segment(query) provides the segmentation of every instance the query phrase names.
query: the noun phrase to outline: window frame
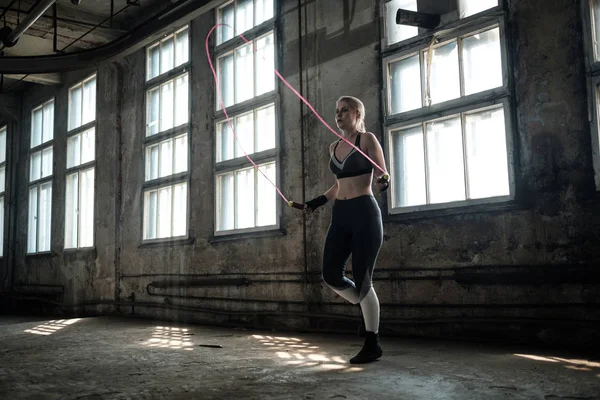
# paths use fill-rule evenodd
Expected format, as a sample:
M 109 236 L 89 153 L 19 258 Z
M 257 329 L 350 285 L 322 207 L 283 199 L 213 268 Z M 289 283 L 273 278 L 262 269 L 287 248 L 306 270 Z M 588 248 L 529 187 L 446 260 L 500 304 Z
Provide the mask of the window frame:
M 388 45 L 386 40 L 387 30 L 387 21 L 386 4 L 394 0 L 382 0 L 380 4 L 379 12 L 382 17 L 382 33 L 380 41 L 380 47 L 384 53 L 399 50 L 406 47 L 415 45 L 423 41 L 428 43 L 431 39 L 431 32 L 435 32 L 440 30 L 453 29 L 458 26 L 470 23 L 473 21 L 477 21 L 484 17 L 495 15 L 500 16 L 504 15 L 505 0 L 497 0 L 499 5 L 461 19 L 460 17 L 461 10 L 460 7 L 460 0 L 455 0 L 456 5 L 457 19 L 445 25 L 443 29 L 437 28 L 432 31 L 422 28 L 418 28 L 418 35 Z
M 145 49 L 143 103 L 142 155 L 141 160 L 142 179 L 141 192 L 140 246 L 177 242 L 186 242 L 190 240 L 191 198 L 191 133 L 192 125 L 191 121 L 192 83 L 193 58 L 191 50 L 192 46 L 192 24 L 188 23 L 171 30 L 161 38 L 149 44 Z M 185 235 L 151 238 L 147 239 L 144 237 L 146 230 L 146 206 L 145 199 L 148 192 L 168 187 L 172 188 L 181 183 L 186 183 L 186 231 Z M 181 124 L 148 136 L 148 93 L 159 87 L 159 94 L 161 85 L 173 80 L 173 93 L 175 97 L 175 85 L 177 78 L 187 74 L 188 95 L 187 104 L 188 109 L 187 122 Z M 146 179 L 147 148 L 169 139 L 174 139 L 183 134 L 187 134 L 187 170 L 174 174 L 149 180 Z M 164 39 L 187 29 L 188 38 L 187 47 L 188 54 L 187 61 L 153 78 L 148 79 L 148 62 L 149 50 L 158 44 L 160 45 Z M 173 112 L 173 123 L 175 123 L 175 106 Z
M 9 145 L 8 134 L 9 130 L 8 128 L 8 124 L 0 124 L 0 133 L 4 132 L 5 138 L 5 147 L 4 161 L 0 163 L 0 168 L 4 168 L 5 173 L 4 176 L 4 190 L 0 192 L 0 201 L 2 204 L 2 210 L 0 213 L 0 217 L 2 222 L 0 225 L 0 260 L 5 256 L 5 246 L 4 244 L 6 236 L 5 234 L 6 230 L 5 228 L 6 226 L 6 201 L 7 197 L 8 167 L 8 143 Z
M 277 77 L 273 75 L 274 83 L 273 90 L 221 109 L 220 99 L 215 87 L 215 91 L 213 135 L 214 143 L 212 150 L 214 158 L 213 166 L 214 192 L 213 232 L 214 238 L 221 238 L 243 236 L 247 234 L 255 235 L 273 231 L 280 231 L 282 208 L 278 194 L 275 191 L 275 224 L 270 225 L 236 229 L 219 230 L 218 211 L 222 207 L 218 184 L 218 176 L 252 167 L 256 177 L 254 185 L 256 189 L 256 179 L 266 179 L 248 159 L 245 155 L 222 161 L 217 162 L 217 144 L 219 133 L 218 128 L 220 123 L 225 123 L 229 127 L 225 112 L 234 126 L 236 116 L 256 111 L 270 105 L 274 106 L 275 138 L 275 147 L 255 153 L 244 149 L 258 167 L 275 161 L 275 179 L 273 183 L 279 187 L 281 180 L 281 147 L 280 128 L 281 124 L 280 87 Z M 280 21 L 278 17 L 280 10 L 280 1 L 273 0 L 273 17 L 266 20 L 242 33 L 245 38 L 254 44 L 258 40 L 271 34 L 273 35 L 273 58 L 274 68 L 278 70 L 280 63 Z M 217 75 L 219 58 L 236 51 L 240 47 L 248 44 L 235 33 L 232 38 L 217 45 L 216 40 L 213 54 Z M 219 10 L 235 1 L 232 0 L 215 9 L 215 20 L 219 21 Z M 256 92 L 256 74 L 253 79 L 254 92 Z M 253 61 L 254 71 L 256 73 L 256 56 Z M 238 201 L 234 196 L 234 208 Z M 235 78 L 235 57 L 233 74 Z M 258 210 L 255 203 L 255 214 Z M 236 139 L 232 138 L 235 144 Z M 255 189 L 255 199 L 257 194 Z
M 484 109 L 501 103 L 504 109 L 505 133 L 507 148 L 507 162 L 509 181 L 509 194 L 481 199 L 468 199 L 443 203 L 436 203 L 402 207 L 394 204 L 393 189 L 387 192 L 385 196 L 389 215 L 403 217 L 423 212 L 460 211 L 466 212 L 471 206 L 506 204 L 514 201 L 516 197 L 515 172 L 516 158 L 515 140 L 516 126 L 513 120 L 514 96 L 512 70 L 509 60 L 509 43 L 506 27 L 506 17 L 503 9 L 505 0 L 498 0 L 499 5 L 465 18 L 456 20 L 444 27 L 431 31 L 420 30 L 421 33 L 417 36 L 386 46 L 387 27 L 384 26 L 381 42 L 382 47 L 381 58 L 381 77 L 382 81 L 381 104 L 383 115 L 382 129 L 384 133 L 383 148 L 392 164 L 393 152 L 391 132 L 417 125 L 426 121 L 433 121 L 457 114 L 461 115 L 461 130 L 464 139 L 463 113 Z M 390 65 L 394 62 L 419 54 L 421 86 L 421 104 L 425 104 L 426 88 L 426 62 L 423 57 L 425 52 L 445 45 L 457 40 L 460 97 L 411 110 L 391 114 L 391 96 L 389 74 Z M 502 75 L 502 86 L 463 96 L 464 88 L 462 50 L 462 39 L 495 28 L 499 29 Z M 439 38 L 430 50 L 430 46 L 435 35 Z M 381 3 L 385 23 L 385 5 L 387 1 Z M 465 158 L 462 163 L 468 163 Z
M 33 256 L 43 254 L 50 254 L 52 251 L 52 232 L 53 222 L 52 213 L 54 201 L 54 189 L 55 161 L 54 157 L 55 141 L 56 102 L 55 97 L 49 99 L 31 108 L 30 116 L 29 145 L 28 151 L 27 164 L 27 223 L 26 256 Z M 50 183 L 51 193 L 51 201 L 49 227 L 49 250 L 40 250 L 39 233 L 40 219 L 37 217 L 36 226 L 36 250 L 29 253 L 29 239 L 30 193 L 32 188 L 36 188 L 37 193 L 36 216 L 40 214 L 40 195 L 42 185 Z M 52 138 L 31 148 L 31 143 L 33 128 L 33 122 L 34 114 L 37 110 L 42 109 L 51 102 L 53 106 L 52 133 Z M 47 176 L 31 181 L 31 165 L 32 155 L 37 152 L 43 152 L 47 148 L 52 148 L 52 160 L 51 173 Z M 44 118 L 42 113 L 42 127 Z
M 585 63 L 588 110 L 588 120 L 590 128 L 591 140 L 591 147 L 594 173 L 595 191 L 600 194 L 600 126 L 599 128 L 600 115 L 600 53 L 597 54 L 595 43 L 595 34 L 594 30 L 596 22 L 593 18 L 593 0 L 580 1 L 582 19 L 582 23 L 584 47 L 584 55 Z M 596 39 L 600 42 L 600 36 Z M 595 60 L 598 56 L 598 61 Z
M 92 226 L 92 246 L 80 246 L 80 238 L 81 234 L 80 229 L 80 213 L 76 212 L 77 222 L 77 245 L 73 247 L 66 247 L 67 211 L 66 203 L 67 197 L 67 178 L 77 172 L 78 176 L 77 197 L 79 202 L 81 197 L 80 182 L 81 173 L 92 168 L 94 169 L 94 183 L 93 187 L 94 207 L 92 220 L 95 221 L 96 211 L 96 171 L 97 149 L 97 113 L 98 109 L 97 102 L 99 89 L 98 86 L 98 74 L 96 71 L 68 88 L 69 95 L 68 100 L 68 121 L 70 121 L 71 114 L 70 93 L 74 87 L 81 86 L 83 91 L 83 85 L 92 79 L 96 79 L 96 90 L 94 94 L 95 98 L 94 104 L 96 105 L 94 112 L 94 119 L 75 128 L 68 129 L 67 125 L 65 153 L 68 154 L 68 143 L 70 138 L 84 133 L 90 129 L 94 128 L 94 156 L 93 160 L 70 167 L 67 166 L 67 156 L 65 159 L 65 227 L 63 246 L 63 251 L 73 251 L 91 249 L 95 249 L 96 237 L 96 228 L 94 222 Z M 80 112 L 83 113 L 83 100 Z

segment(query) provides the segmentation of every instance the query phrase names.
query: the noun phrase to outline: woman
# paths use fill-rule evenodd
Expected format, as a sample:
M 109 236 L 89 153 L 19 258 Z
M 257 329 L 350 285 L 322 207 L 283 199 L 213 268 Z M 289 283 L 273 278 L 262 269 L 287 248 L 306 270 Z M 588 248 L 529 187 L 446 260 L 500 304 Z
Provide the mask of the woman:
M 378 177 L 376 185 L 381 192 L 388 188 L 388 175 L 384 174 L 351 145 L 340 139 L 329 146 L 330 160 L 330 169 L 336 176 L 336 183 L 322 195 L 305 203 L 304 211 L 310 213 L 331 200 L 335 200 L 332 210 L 331 222 L 327 234 L 324 248 L 322 273 L 324 282 L 339 295 L 354 304 L 360 304 L 365 324 L 366 336 L 364 345 L 360 352 L 349 361 L 353 364 L 372 362 L 381 357 L 382 351 L 379 342 L 379 302 L 372 284 L 372 275 L 376 259 L 382 243 L 383 234 L 381 213 L 372 191 L 373 174 Z M 382 149 L 376 137 L 371 132 L 366 132 L 364 123 L 365 107 L 359 99 L 349 96 L 341 96 L 336 103 L 336 123 L 343 137 L 352 143 L 385 170 L 385 162 Z M 346 262 L 352 253 L 352 266 L 354 282 L 345 276 Z

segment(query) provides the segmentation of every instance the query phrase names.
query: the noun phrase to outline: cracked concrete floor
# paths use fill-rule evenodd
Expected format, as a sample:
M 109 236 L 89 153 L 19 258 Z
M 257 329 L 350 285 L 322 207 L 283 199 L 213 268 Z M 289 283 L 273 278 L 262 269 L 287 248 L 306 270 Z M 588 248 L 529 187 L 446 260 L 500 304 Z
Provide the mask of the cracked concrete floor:
M 399 338 L 381 338 L 385 356 L 378 362 L 357 367 L 346 363 L 360 348 L 362 338 L 344 335 L 244 330 L 112 317 L 101 317 L 61 320 L 0 316 L 0 399 L 28 399 L 367 399 L 600 399 L 600 361 L 562 352 L 534 350 L 516 346 Z

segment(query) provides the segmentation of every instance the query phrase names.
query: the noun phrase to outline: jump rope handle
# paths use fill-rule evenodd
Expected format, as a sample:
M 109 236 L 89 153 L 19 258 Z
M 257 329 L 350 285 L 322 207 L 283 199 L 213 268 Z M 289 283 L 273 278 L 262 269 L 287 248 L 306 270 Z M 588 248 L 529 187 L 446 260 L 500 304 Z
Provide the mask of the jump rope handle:
M 384 174 L 377 180 L 377 184 L 378 183 L 386 185 L 382 188 L 381 192 L 385 192 L 389 187 L 389 181 L 390 177 L 389 174 Z
M 306 205 L 302 203 L 298 203 L 293 201 L 289 201 L 288 204 L 289 206 L 297 209 L 304 210 L 305 206 Z

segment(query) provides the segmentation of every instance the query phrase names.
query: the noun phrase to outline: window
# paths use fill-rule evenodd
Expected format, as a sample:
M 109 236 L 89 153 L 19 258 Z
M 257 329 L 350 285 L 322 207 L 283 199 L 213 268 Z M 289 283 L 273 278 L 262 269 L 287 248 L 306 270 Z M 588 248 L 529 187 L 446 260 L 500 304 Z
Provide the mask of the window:
M 402 9 L 412 11 L 429 11 L 420 9 L 430 4 L 422 0 L 389 0 L 384 3 L 385 25 L 385 45 L 390 46 L 408 39 L 415 37 L 419 35 L 419 28 L 415 26 L 402 25 L 396 24 L 396 14 L 398 9 Z M 498 6 L 498 0 L 456 0 L 456 4 L 460 18 L 466 18 L 470 16 L 490 9 Z
M 4 226 L 5 204 L 6 181 L 7 169 L 6 171 L 7 150 L 7 127 L 3 125 L 0 129 L 0 257 L 4 256 L 3 252 L 4 248 Z
M 52 191 L 53 157 L 54 111 L 54 100 L 51 100 L 32 110 L 29 164 L 29 190 L 28 213 L 28 233 L 27 250 L 28 254 L 50 251 L 51 231 Z
M 487 202 L 505 201 L 513 197 L 512 146 L 509 101 L 508 66 L 505 60 L 504 23 L 502 17 L 491 18 L 488 14 L 485 21 L 472 18 L 445 32 L 430 32 L 434 40 L 405 47 L 400 51 L 392 49 L 385 52 L 382 60 L 385 86 L 384 106 L 386 111 L 385 128 L 393 185 L 389 192 L 391 213 L 403 213 L 412 211 L 463 206 Z M 463 9 L 477 5 L 487 8 L 496 6 L 498 1 L 461 1 L 460 5 Z M 389 4 L 398 2 L 388 2 L 388 12 L 396 12 Z M 480 11 L 470 8 L 472 14 Z
M 494 7 L 498 6 L 498 0 L 459 0 L 459 12 L 461 18 L 465 18 L 470 16 L 484 11 Z
M 586 43 L 587 62 L 588 80 L 591 84 L 589 87 L 589 99 L 591 111 L 590 119 L 592 136 L 592 150 L 595 173 L 595 177 L 596 189 L 600 191 L 600 131 L 598 127 L 598 122 L 600 115 L 600 0 L 590 0 L 587 2 L 582 2 L 584 5 L 584 20 L 583 24 L 586 28 L 586 33 L 584 36 Z
M 94 187 L 95 179 L 96 101 L 96 74 L 69 88 L 69 129 L 67 135 L 65 212 L 65 249 L 94 247 L 94 200 L 95 194 Z
M 145 175 L 143 186 L 143 240 L 147 241 L 186 237 L 188 230 L 189 135 L 189 48 L 188 27 L 183 27 L 147 49 L 146 128 L 144 143 L 144 153 Z
M 231 39 L 235 36 L 242 34 L 252 28 L 272 19 L 274 14 L 274 7 L 273 0 L 233 0 L 218 8 L 217 13 L 217 23 L 226 25 L 217 28 L 217 46 Z
M 219 89 L 222 100 L 217 95 L 216 104 L 216 150 L 215 181 L 216 201 L 215 234 L 225 234 L 277 228 L 278 203 L 275 189 L 271 183 L 277 180 L 278 139 L 276 134 L 277 108 L 275 104 L 276 90 L 274 69 L 275 65 L 275 54 L 274 7 L 273 1 L 259 0 L 239 1 L 230 2 L 217 10 L 217 21 L 231 25 L 238 35 L 255 27 L 259 27 L 244 35 L 249 42 L 241 45 L 237 42 L 226 42 L 234 37 L 229 27 L 221 27 L 217 42 L 222 44 L 216 48 L 216 66 Z M 257 164 L 257 168 L 250 163 L 246 154 Z M 231 122 L 231 127 L 227 120 L 225 110 Z

